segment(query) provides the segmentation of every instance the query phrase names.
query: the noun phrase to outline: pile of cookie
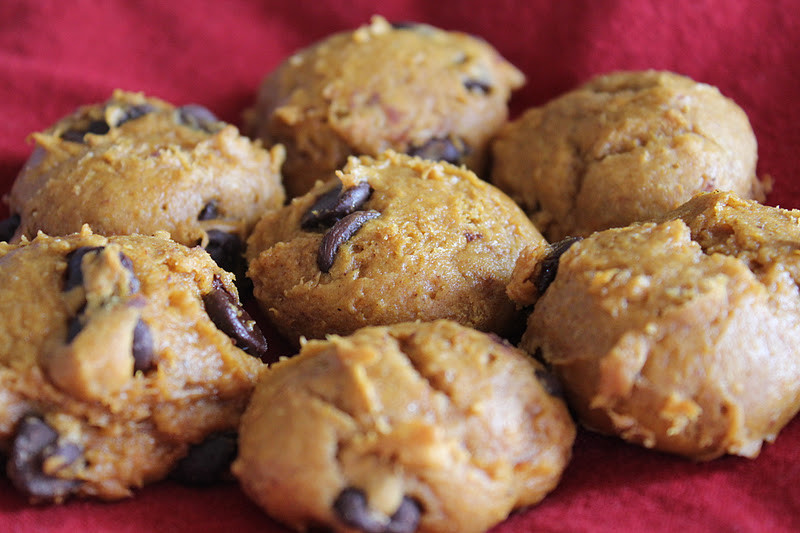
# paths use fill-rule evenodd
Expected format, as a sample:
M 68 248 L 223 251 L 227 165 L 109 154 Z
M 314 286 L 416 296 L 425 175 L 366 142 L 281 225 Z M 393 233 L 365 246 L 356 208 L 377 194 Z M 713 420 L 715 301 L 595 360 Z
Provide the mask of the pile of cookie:
M 757 142 L 744 112 L 715 88 L 666 71 L 621 72 L 604 75 L 511 121 L 507 103 L 525 76 L 483 40 L 466 34 L 376 17 L 363 27 L 331 36 L 289 57 L 266 77 L 241 131 L 198 104 L 177 106 L 143 94 L 117 91 L 107 101 L 83 107 L 33 136 L 34 150 L 5 199 L 11 214 L 0 230 L 0 442 L 11 481 L 34 502 L 61 502 L 70 497 L 124 498 L 146 483 L 170 477 L 194 484 L 233 478 L 269 515 L 294 529 L 401 533 L 487 530 L 517 508 L 536 504 L 557 486 L 572 453 L 577 423 L 643 446 L 703 461 L 731 453 L 753 458 L 800 409 L 800 212 L 764 206 L 769 183 L 756 178 Z M 274 362 L 261 327 L 269 323 L 297 353 Z M 257 321 L 241 302 L 260 307 Z

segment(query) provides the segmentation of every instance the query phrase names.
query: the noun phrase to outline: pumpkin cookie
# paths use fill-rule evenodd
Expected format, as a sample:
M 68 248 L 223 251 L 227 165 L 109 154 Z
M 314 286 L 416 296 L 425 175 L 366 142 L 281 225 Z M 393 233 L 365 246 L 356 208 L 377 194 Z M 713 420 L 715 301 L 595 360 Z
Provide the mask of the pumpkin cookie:
M 377 155 L 387 149 L 465 165 L 480 175 L 484 172 L 490 138 L 507 119 L 507 104 L 511 91 L 523 85 L 524 76 L 485 41 L 463 33 L 446 31 L 423 24 L 390 24 L 381 17 L 374 17 L 370 25 L 333 35 L 297 53 L 285 61 L 263 81 L 254 107 L 246 113 L 246 132 L 270 145 L 280 143 L 286 146 L 287 158 L 283 170 L 285 188 L 290 196 L 298 196 L 308 191 L 317 180 L 329 181 L 350 155 Z
M 576 428 L 562 400 L 548 389 L 551 383 L 541 365 L 506 342 L 446 320 L 429 323 L 409 323 L 365 328 L 348 337 L 331 336 L 326 341 L 309 341 L 295 357 L 278 362 L 262 375 L 241 423 L 239 455 L 232 468 L 247 494 L 274 518 L 300 531 L 323 527 L 341 532 L 483 532 L 506 518 L 513 509 L 538 503 L 556 486 L 571 454 Z
M 220 122 L 209 110 L 197 105 L 173 106 L 165 102 L 136 93 L 116 91 L 107 102 L 84 107 L 59 121 L 46 131 L 32 135 L 36 148 L 16 180 L 6 200 L 12 216 L 4 225 L 15 225 L 15 238 L 33 238 L 39 230 L 54 236 L 78 232 L 83 224 L 89 224 L 93 231 L 104 235 L 151 234 L 160 230 L 168 231 L 174 240 L 189 246 L 201 243 L 221 265 L 232 271 L 242 251 L 242 244 L 260 215 L 266 210 L 282 206 L 285 197 L 281 182 L 280 167 L 285 153 L 280 146 L 268 151 L 240 135 L 236 127 Z
M 503 128 L 494 142 L 491 181 L 517 201 L 549 240 L 556 241 L 568 236 L 585 236 L 595 231 L 651 219 L 679 206 L 697 193 L 718 190 L 732 191 L 744 197 L 764 201 L 764 185 L 756 178 L 757 144 L 752 128 L 743 110 L 713 87 L 670 72 L 632 71 L 599 76 L 583 86 L 539 107 L 531 109 Z
M 14 485 L 33 501 L 59 502 L 71 496 L 117 499 L 131 495 L 131 490 L 165 477 L 181 461 L 191 461 L 195 445 L 208 447 L 207 440 L 235 430 L 263 364 L 260 359 L 267 347 L 264 337 L 239 304 L 232 275 L 217 266 L 202 249 L 185 247 L 167 239 L 167 235 L 102 237 L 85 230 L 62 238 L 40 234 L 36 239 L 15 244 L 0 243 L 0 345 L 0 447 L 8 457 L 7 471 Z M 204 466 L 224 472 L 228 465 Z
M 463 168 L 388 151 L 379 157 L 352 158 L 336 180 L 322 183 L 284 208 L 267 214 L 259 221 L 248 243 L 249 277 L 253 280 L 255 297 L 279 331 L 297 345 L 299 337 L 322 338 L 329 333 L 348 334 L 366 325 L 383 325 L 406 321 L 448 318 L 468 326 L 508 336 L 518 328 L 523 318 L 504 292 L 520 250 L 528 242 L 545 242 L 525 214 L 503 193 Z
M 561 379 L 572 406 L 587 426 L 647 447 L 706 461 L 726 453 L 755 458 L 764 441 L 771 442 L 800 408 L 800 211 L 787 211 L 719 192 L 700 195 L 657 221 L 599 232 L 579 241 L 530 248 L 521 258 L 508 291 L 522 304 L 535 304 L 521 346 L 531 353 L 539 354 Z

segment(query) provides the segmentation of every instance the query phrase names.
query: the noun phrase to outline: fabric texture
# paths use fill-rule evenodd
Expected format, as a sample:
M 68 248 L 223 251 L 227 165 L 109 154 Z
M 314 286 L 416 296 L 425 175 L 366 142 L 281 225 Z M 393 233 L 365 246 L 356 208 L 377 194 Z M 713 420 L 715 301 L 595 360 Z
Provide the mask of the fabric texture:
M 597 74 L 614 70 L 651 68 L 671 70 L 716 86 L 747 112 L 759 143 L 758 174 L 771 176 L 775 185 L 766 203 L 800 209 L 800 178 L 794 169 L 800 136 L 800 14 L 795 0 L 727 0 L 626 1 L 472 0 L 431 2 L 422 0 L 280 2 L 275 0 L 233 0 L 226 2 L 175 0 L 38 1 L 4 0 L 0 4 L 0 192 L 5 193 L 33 148 L 25 139 L 81 105 L 107 100 L 114 88 L 141 91 L 177 104 L 200 103 L 230 122 L 241 124 L 241 111 L 253 101 L 260 79 L 292 52 L 330 34 L 365 24 L 374 13 L 395 21 L 417 21 L 474 34 L 487 40 L 527 75 L 527 85 L 513 96 L 512 114 L 543 103 Z M 516 513 L 492 532 L 783 532 L 800 531 L 800 417 L 796 417 L 756 460 L 728 456 L 708 463 L 697 463 L 643 449 L 581 430 L 562 482 L 539 506 Z M 73 501 L 58 507 L 32 507 L 0 476 L 0 532 L 18 532 L 276 532 L 285 532 L 245 497 L 235 484 L 197 490 L 163 482 L 139 490 L 134 498 L 116 503 Z M 7 217 L 7 206 L 1 205 L 0 218 Z

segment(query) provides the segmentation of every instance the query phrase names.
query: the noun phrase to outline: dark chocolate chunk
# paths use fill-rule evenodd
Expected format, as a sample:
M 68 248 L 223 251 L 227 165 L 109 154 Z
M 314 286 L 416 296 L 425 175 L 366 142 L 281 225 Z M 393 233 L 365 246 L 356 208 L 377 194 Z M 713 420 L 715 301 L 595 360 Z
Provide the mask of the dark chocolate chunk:
M 67 337 L 66 342 L 69 343 L 73 341 L 77 335 L 81 332 L 83 328 L 83 324 L 80 318 L 81 314 L 77 315 L 79 316 L 72 317 L 68 323 L 67 328 Z
M 182 124 L 192 128 L 212 133 L 218 130 L 220 121 L 212 112 L 202 105 L 194 104 L 188 104 L 177 108 L 178 121 Z
M 421 514 L 421 506 L 413 499 L 405 496 L 396 512 L 390 518 L 388 522 L 380 515 L 370 510 L 367 502 L 365 493 L 361 490 L 353 487 L 348 487 L 341 491 L 333 503 L 333 508 L 338 516 L 347 526 L 355 528 L 365 533 L 413 533 L 417 529 Z
M 83 143 L 84 137 L 85 132 L 80 131 L 72 129 L 62 132 L 60 137 L 64 140 L 70 142 L 79 143 Z
M 425 159 L 437 161 L 445 161 L 457 165 L 465 154 L 448 138 L 432 138 L 424 144 L 420 146 L 413 146 L 408 150 L 408 154 L 412 156 L 417 156 Z
M 67 255 L 67 262 L 66 277 L 63 290 L 65 292 L 83 284 L 82 259 L 88 253 L 95 252 L 103 249 L 103 247 L 93 247 L 83 246 L 74 250 Z
M 16 231 L 19 227 L 21 223 L 21 218 L 19 214 L 13 214 L 8 218 L 4 220 L 0 221 L 0 241 L 8 242 L 14 235 Z
M 539 294 L 543 294 L 556 277 L 560 257 L 575 243 L 582 239 L 579 237 L 569 237 L 565 239 L 549 245 L 547 253 L 534 270 L 534 276 L 533 283 Z
M 337 204 L 342 188 L 342 184 L 337 180 L 336 186 L 320 195 L 309 209 L 303 216 L 301 220 L 301 228 L 306 229 L 323 225 L 321 221 L 327 218 L 329 214 Z
M 152 334 L 148 325 L 141 319 L 139 319 L 134 329 L 133 334 L 132 353 L 134 360 L 134 372 L 139 371 L 145 371 L 149 369 L 153 366 L 155 357 L 154 352 L 154 342 Z
M 192 446 L 186 456 L 179 461 L 169 476 L 173 479 L 191 485 L 209 485 L 230 479 L 230 466 L 237 454 L 238 450 L 236 432 L 221 432 L 209 435 L 202 443 Z
M 356 185 L 343 190 L 339 196 L 333 210 L 333 215 L 337 220 L 355 211 L 360 209 L 369 198 L 372 192 L 369 182 L 363 181 Z
M 75 492 L 81 483 L 79 480 L 62 478 L 43 472 L 46 460 L 52 473 L 75 462 L 81 455 L 81 450 L 75 443 L 58 443 L 58 433 L 41 419 L 34 416 L 27 416 L 19 424 L 13 443 L 7 467 L 8 475 L 15 487 L 37 501 L 61 501 L 66 497 Z
M 215 198 L 207 202 L 200 212 L 198 216 L 198 220 L 203 221 L 215 219 L 219 217 L 218 208 L 218 202 Z
M 317 265 L 322 272 L 328 272 L 332 266 L 341 245 L 348 241 L 366 222 L 381 215 L 378 211 L 369 210 L 367 211 L 357 211 L 346 216 L 335 223 L 332 228 L 325 233 L 321 241 L 317 257 Z
M 476 92 L 485 95 L 489 94 L 491 91 L 491 85 L 484 81 L 473 79 L 468 79 L 463 82 L 464 87 L 471 92 Z
M 219 279 L 215 277 L 212 291 L 202 297 L 208 315 L 214 324 L 231 338 L 238 347 L 251 355 L 262 358 L 267 353 L 267 341 L 259 327 L 237 300 L 224 286 Z
M 416 29 L 419 25 L 419 23 L 410 21 L 399 21 L 391 23 L 392 28 L 396 30 L 405 30 Z

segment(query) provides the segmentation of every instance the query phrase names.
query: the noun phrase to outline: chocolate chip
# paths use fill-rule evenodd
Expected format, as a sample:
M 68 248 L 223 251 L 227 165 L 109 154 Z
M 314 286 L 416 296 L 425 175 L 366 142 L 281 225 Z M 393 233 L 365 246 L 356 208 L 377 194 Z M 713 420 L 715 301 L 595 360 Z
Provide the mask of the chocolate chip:
M 565 239 L 549 245 L 548 250 L 545 256 L 534 269 L 533 278 L 534 285 L 539 294 L 543 294 L 549 286 L 555 279 L 560 258 L 572 245 L 581 240 L 581 237 L 569 237 Z
M 7 468 L 8 475 L 15 487 L 36 501 L 60 501 L 77 490 L 81 483 L 79 480 L 56 477 L 43 471 L 46 462 L 53 473 L 60 469 L 73 463 L 81 456 L 81 449 L 74 443 L 59 443 L 57 432 L 38 417 L 27 416 L 20 422 L 15 435 Z
M 469 91 L 479 93 L 485 95 L 489 94 L 491 91 L 491 85 L 488 83 L 480 80 L 472 79 L 468 79 L 463 82 L 464 87 Z
M 178 122 L 192 128 L 205 131 L 209 133 L 213 133 L 218 130 L 220 121 L 212 112 L 202 105 L 194 104 L 188 104 L 177 108 Z
M 0 221 L 0 241 L 4 241 L 6 242 L 10 241 L 19 227 L 21 223 L 21 218 L 19 214 L 13 214 L 8 218 L 4 220 Z
M 262 357 L 266 355 L 267 349 L 267 341 L 259 327 L 237 300 L 224 286 L 219 279 L 215 276 L 212 291 L 202 297 L 208 315 L 212 321 L 218 328 L 229 336 L 239 348 L 253 356 Z
M 82 314 L 80 312 L 78 316 L 72 317 L 68 323 L 67 328 L 67 343 L 71 343 L 83 329 L 83 324 L 80 318 Z
M 355 528 L 364 533 L 413 533 L 417 529 L 421 513 L 421 507 L 414 499 L 405 496 L 396 512 L 391 516 L 388 522 L 380 515 L 370 510 L 368 504 L 365 493 L 361 490 L 353 487 L 349 487 L 342 490 L 333 503 L 333 509 L 339 517 L 347 526 Z
M 204 221 L 213 219 L 218 218 L 218 202 L 214 199 L 205 204 L 198 216 L 198 221 Z
M 563 399 L 565 397 L 563 388 L 558 378 L 550 371 L 542 369 L 536 369 L 535 374 L 540 383 L 547 393 L 552 396 Z
M 346 216 L 335 223 L 331 229 L 326 232 L 322 239 L 318 250 L 317 261 L 317 265 L 322 272 L 328 272 L 332 266 L 339 249 L 341 245 L 348 241 L 366 222 L 381 215 L 378 211 L 369 210 L 367 211 L 357 211 Z
M 372 189 L 367 181 L 363 181 L 342 191 L 341 184 L 320 196 L 314 204 L 305 214 L 301 220 L 301 227 L 306 230 L 315 227 L 331 227 L 337 221 L 359 209 L 363 206 L 372 194 Z
M 203 442 L 191 447 L 187 455 L 179 461 L 169 476 L 173 479 L 191 485 L 209 485 L 229 478 L 230 466 L 238 451 L 236 432 L 222 432 L 209 435 Z
M 385 529 L 385 533 L 412 533 L 417 530 L 422 512 L 420 504 L 415 500 L 407 496 L 404 496 L 398 509 L 392 516 L 389 524 Z
M 445 161 L 457 165 L 465 154 L 448 138 L 432 138 L 424 144 L 420 146 L 413 146 L 408 150 L 408 154 L 412 156 L 417 156 L 425 159 L 437 161 Z
M 145 371 L 149 369 L 153 366 L 155 357 L 154 354 L 154 340 L 149 326 L 141 319 L 139 319 L 134 329 L 133 334 L 132 354 L 134 359 L 134 372 L 139 371 Z
M 95 252 L 103 249 L 105 247 L 93 247 L 83 246 L 74 250 L 67 255 L 67 262 L 66 277 L 63 290 L 65 292 L 83 284 L 83 280 L 82 261 L 84 256 L 88 253 Z
M 325 220 L 336 205 L 343 186 L 338 180 L 336 186 L 320 195 L 304 215 L 301 220 L 301 228 L 306 229 L 323 225 L 322 221 Z
M 130 107 L 125 110 L 125 114 L 118 120 L 115 126 L 118 127 L 127 122 L 140 118 L 145 115 L 154 111 L 155 109 L 152 105 L 148 104 L 141 104 L 139 105 L 135 105 Z
M 226 270 L 236 273 L 240 266 L 242 259 L 242 242 L 239 236 L 219 230 L 212 229 L 207 231 L 208 239 L 208 243 L 205 248 L 217 265 Z
M 120 264 L 128 271 L 130 279 L 129 280 L 129 292 L 133 294 L 138 292 L 140 288 L 140 283 L 135 273 L 133 263 L 131 259 L 126 255 L 121 252 L 119 254 Z
M 67 141 L 79 143 L 84 143 L 84 136 L 88 133 L 99 135 L 104 135 L 110 131 L 110 127 L 104 119 L 98 119 L 90 122 L 85 129 L 71 129 L 66 131 L 61 134 L 61 138 Z
M 398 21 L 391 23 L 392 28 L 396 30 L 411 30 L 416 29 L 420 24 L 415 22 L 409 21 Z

